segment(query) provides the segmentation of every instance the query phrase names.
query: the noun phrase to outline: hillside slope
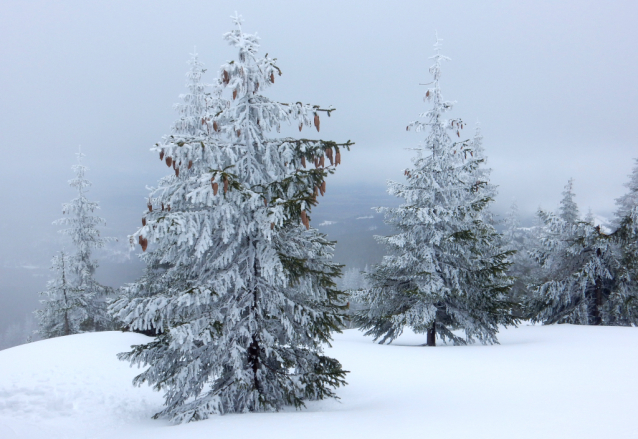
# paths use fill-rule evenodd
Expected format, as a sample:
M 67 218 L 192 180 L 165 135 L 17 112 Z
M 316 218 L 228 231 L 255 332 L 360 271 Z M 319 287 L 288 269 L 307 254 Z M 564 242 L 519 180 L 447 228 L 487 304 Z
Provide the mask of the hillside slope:
M 418 345 L 424 342 L 424 336 L 407 333 L 390 346 L 376 345 L 353 329 L 337 335 L 330 355 L 338 358 L 351 373 L 348 377 L 349 385 L 339 390 L 340 401 L 313 402 L 303 411 L 218 416 L 203 422 L 174 426 L 150 418 L 162 405 L 161 395 L 147 387 L 134 388 L 130 380 L 139 371 L 116 359 L 114 355 L 148 339 L 140 334 L 111 332 L 78 335 L 47 340 L 0 351 L 0 438 L 52 439 L 57 438 L 181 439 L 245 437 L 274 438 L 377 438 L 388 437 L 503 438 L 629 438 L 638 435 L 633 421 L 638 391 L 638 328 L 558 326 L 528 326 L 503 330 L 500 335 L 501 345 L 427 348 Z

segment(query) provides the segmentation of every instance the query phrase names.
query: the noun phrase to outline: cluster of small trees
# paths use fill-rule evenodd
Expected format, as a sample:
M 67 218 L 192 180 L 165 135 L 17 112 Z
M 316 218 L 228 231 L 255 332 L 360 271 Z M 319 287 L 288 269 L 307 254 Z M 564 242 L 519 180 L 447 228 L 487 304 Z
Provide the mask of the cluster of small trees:
M 212 84 L 203 83 L 204 68 L 194 53 L 187 76 L 188 93 L 181 96 L 178 121 L 152 149 L 172 171 L 150 193 L 141 226 L 130 238 L 132 245 L 141 245 L 146 269 L 141 279 L 120 289 L 105 313 L 103 296 L 109 291 L 92 279 L 96 266 L 90 251 L 103 245 L 96 228 L 103 220 L 90 214 L 98 207 L 83 196 L 87 183 L 81 163 L 75 167 L 78 178 L 70 182 L 80 193 L 64 210 L 73 216 L 64 220 L 77 251 L 72 254 L 62 252 L 54 258 L 55 279 L 49 283 L 40 317 L 42 334 L 46 337 L 113 328 L 115 320 L 123 329 L 141 332 L 153 338 L 118 357 L 147 368 L 134 380 L 137 385 L 145 382 L 165 392 L 165 409 L 156 415 L 180 422 L 204 419 L 212 414 L 271 410 L 304 405 L 304 401 L 336 397 L 334 389 L 344 384 L 347 373 L 337 360 L 324 355 L 322 348 L 348 319 L 381 342 L 392 342 L 406 327 L 427 335 L 427 345 L 434 346 L 438 337 L 459 345 L 473 342 L 496 343 L 499 325 L 515 325 L 522 316 L 546 323 L 636 325 L 636 302 L 638 166 L 630 185 L 631 194 L 621 199 L 616 231 L 608 233 L 579 217 L 570 182 L 558 216 L 541 211 L 542 228 L 521 229 L 514 211 L 508 216 L 504 233 L 497 232 L 489 208 L 495 196 L 478 126 L 471 139 L 462 139 L 463 120 L 444 118 L 454 104 L 443 99 L 439 85 L 443 56 L 437 39 L 430 87 L 424 96 L 433 106 L 407 129 L 428 133 L 411 166 L 405 169 L 406 183 L 390 182 L 388 192 L 406 201 L 398 208 L 379 208 L 397 234 L 377 238 L 388 250 L 382 262 L 361 274 L 348 269 L 340 290 L 335 283 L 343 268 L 331 261 L 335 244 L 310 225 L 312 208 L 326 191 L 326 179 L 341 162 L 341 152 L 353 143 L 269 136 L 283 124 L 320 129 L 320 115 L 330 116 L 335 109 L 306 104 L 276 102 L 262 94 L 281 73 L 274 58 L 258 55 L 259 39 L 242 31 L 240 17 L 235 16 L 235 29 L 223 36 L 238 52 L 237 59 L 223 64 Z
M 531 228 L 522 228 L 517 224 L 515 208 L 509 214 L 505 235 L 509 237 L 510 246 L 518 251 L 512 260 L 510 274 L 517 277 L 517 284 L 511 295 L 518 306 L 522 315 L 536 322 L 547 324 L 564 323 L 595 325 L 638 325 L 638 256 L 637 250 L 638 228 L 638 161 L 626 186 L 630 189 L 627 194 L 616 200 L 618 207 L 611 225 L 612 229 L 595 224 L 591 211 L 585 218 L 581 218 L 577 204 L 574 200 L 573 181 L 570 179 L 564 190 L 558 214 L 542 210 L 538 212 L 539 225 Z

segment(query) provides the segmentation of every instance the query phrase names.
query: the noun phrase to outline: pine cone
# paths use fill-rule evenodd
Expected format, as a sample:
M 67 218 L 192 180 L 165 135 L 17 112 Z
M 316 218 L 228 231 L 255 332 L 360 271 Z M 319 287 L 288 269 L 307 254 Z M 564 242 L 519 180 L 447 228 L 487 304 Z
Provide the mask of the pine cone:
M 228 179 L 225 176 L 223 182 L 224 187 L 223 188 L 224 194 L 228 191 L 229 187 Z
M 274 83 L 275 81 L 274 72 L 271 72 L 270 79 L 271 83 Z
M 321 189 L 322 195 L 323 197 L 323 195 L 326 191 L 326 181 L 324 180 L 321 185 Z
M 237 89 L 233 90 L 233 100 L 235 100 L 237 96 L 237 90 L 235 90 Z
M 192 164 L 192 160 L 189 160 L 188 166 L 187 169 L 191 169 L 193 162 Z
M 171 167 L 171 166 L 173 162 L 172 163 L 172 158 L 170 157 L 166 157 L 166 160 L 165 160 L 167 167 Z
M 302 156 L 301 159 L 301 163 L 304 169 L 305 167 L 306 169 L 306 160 L 304 156 Z
M 146 218 L 142 218 L 142 225 L 145 226 L 146 226 L 147 222 Z
M 318 132 L 320 131 L 320 121 L 319 116 L 316 112 L 315 114 L 314 119 L 314 124 Z
M 175 168 L 175 176 L 178 177 L 179 177 L 179 167 Z
M 325 165 L 325 160 L 323 154 L 319 160 L 320 167 L 323 168 Z
M 148 202 L 147 206 L 149 210 L 149 212 L 152 212 L 152 205 L 149 200 L 149 204 Z
M 143 239 L 142 240 L 141 245 L 143 252 L 145 252 L 147 248 L 148 242 L 149 241 L 145 238 Z
M 164 154 L 164 150 L 161 150 L 159 157 L 160 157 L 160 160 L 163 160 Z
M 340 150 L 338 149 L 336 150 L 335 159 L 335 164 L 337 165 L 341 164 L 341 157 Z
M 213 183 L 213 179 L 211 179 L 211 183 L 214 195 L 217 195 L 218 191 L 218 187 L 219 187 L 218 183 L 214 182 Z
M 333 165 L 333 153 L 332 148 L 328 147 L 325 151 L 326 155 L 327 156 L 329 160 L 331 165 Z
M 302 210 L 301 213 L 301 217 L 302 223 L 306 228 L 308 231 L 309 227 L 309 221 L 305 210 Z
M 215 120 L 213 123 L 213 128 L 215 132 L 219 132 L 219 128 L 217 123 Z
M 299 131 L 301 132 L 302 131 L 303 123 L 300 123 L 299 126 Z
M 226 86 L 229 82 L 229 76 L 228 72 L 224 70 L 223 73 L 223 82 Z

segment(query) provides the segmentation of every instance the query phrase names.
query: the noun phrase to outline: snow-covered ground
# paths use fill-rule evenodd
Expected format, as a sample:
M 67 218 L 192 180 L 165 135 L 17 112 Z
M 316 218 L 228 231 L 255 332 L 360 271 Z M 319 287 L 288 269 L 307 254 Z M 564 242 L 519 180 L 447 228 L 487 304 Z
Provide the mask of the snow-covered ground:
M 638 390 L 638 328 L 557 326 L 528 326 L 503 330 L 500 335 L 501 346 L 421 347 L 425 337 L 408 333 L 391 345 L 377 345 L 354 329 L 337 336 L 330 355 L 338 358 L 350 372 L 349 385 L 338 390 L 341 400 L 310 403 L 304 411 L 217 416 L 207 421 L 175 426 L 149 418 L 162 406 L 162 395 L 147 387 L 133 388 L 131 380 L 138 370 L 115 358 L 115 354 L 148 338 L 138 334 L 113 332 L 77 335 L 37 342 L 0 351 L 0 438 L 118 438 L 189 439 L 208 438 L 429 438 L 627 438 L 638 437 L 635 421 Z

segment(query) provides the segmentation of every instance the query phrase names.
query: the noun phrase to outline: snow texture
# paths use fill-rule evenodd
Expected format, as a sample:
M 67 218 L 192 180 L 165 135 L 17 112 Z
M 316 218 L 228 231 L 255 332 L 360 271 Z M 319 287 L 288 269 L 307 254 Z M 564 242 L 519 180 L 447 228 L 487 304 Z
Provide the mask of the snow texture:
M 327 354 L 339 358 L 350 372 L 348 386 L 340 391 L 341 401 L 328 400 L 309 403 L 307 410 L 218 416 L 202 422 L 170 426 L 167 421 L 149 419 L 162 408 L 163 397 L 146 386 L 139 388 L 130 385 L 131 379 L 140 371 L 116 359 L 116 353 L 129 349 L 129 345 L 149 342 L 149 338 L 139 334 L 114 332 L 89 333 L 40 341 L 0 351 L 0 439 L 195 439 L 256 437 L 283 439 L 340 437 L 350 439 L 443 437 L 448 438 L 503 439 L 626 438 L 635 437 L 635 398 L 638 388 L 635 366 L 638 362 L 638 330 L 634 328 L 551 325 L 503 329 L 499 336 L 501 345 L 419 347 L 424 337 L 407 331 L 391 345 L 377 345 L 354 329 L 336 335 L 333 347 L 327 349 Z

